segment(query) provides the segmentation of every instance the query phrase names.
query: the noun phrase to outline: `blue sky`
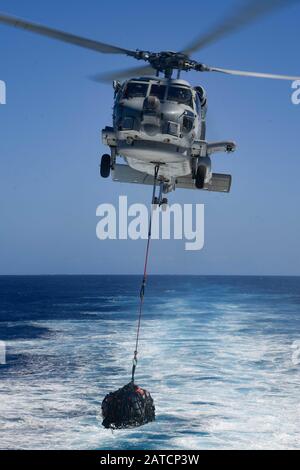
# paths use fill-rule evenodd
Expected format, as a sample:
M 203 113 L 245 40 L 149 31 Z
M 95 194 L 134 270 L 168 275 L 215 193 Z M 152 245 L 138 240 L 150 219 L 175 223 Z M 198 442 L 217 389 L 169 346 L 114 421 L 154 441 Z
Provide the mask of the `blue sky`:
M 100 130 L 111 123 L 113 91 L 110 86 L 92 83 L 87 76 L 136 64 L 128 58 L 102 55 L 0 25 L 0 79 L 7 83 L 7 105 L 0 108 L 0 274 L 52 274 L 141 273 L 145 241 L 99 241 L 96 237 L 96 207 L 101 203 L 117 203 L 119 195 L 127 194 L 130 202 L 149 202 L 151 188 L 116 184 L 109 180 L 101 180 L 98 175 L 99 158 L 105 150 L 100 140 Z M 154 241 L 150 265 L 151 273 L 214 274 L 259 274 L 300 275 L 299 210 L 300 195 L 299 176 L 300 172 L 299 141 L 300 106 L 291 105 L 291 82 L 190 73 L 187 77 L 193 85 L 202 84 L 207 90 L 209 103 L 208 124 L 208 140 L 232 139 L 238 143 L 238 151 L 231 156 L 216 155 L 214 159 L 214 171 L 230 173 L 234 176 L 231 195 L 178 190 L 170 196 L 170 202 L 205 203 L 205 248 L 199 252 L 186 252 L 182 241 Z M 195 0 L 164 2 L 159 1 L 143 2 L 135 0 L 107 2 L 53 0 L 49 2 L 10 0 L 0 0 L 0 10 L 85 36 L 125 47 L 158 50 L 168 49 L 179 50 L 202 31 L 207 30 L 237 2 L 214 0 L 210 2 Z M 275 13 L 195 54 L 195 59 L 214 66 L 300 75 L 298 56 L 300 4 Z

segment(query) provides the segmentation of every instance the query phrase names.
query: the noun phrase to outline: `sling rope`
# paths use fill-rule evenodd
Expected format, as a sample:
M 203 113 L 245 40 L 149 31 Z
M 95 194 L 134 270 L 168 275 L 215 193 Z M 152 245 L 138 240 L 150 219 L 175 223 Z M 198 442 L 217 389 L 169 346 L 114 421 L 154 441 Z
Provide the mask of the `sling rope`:
M 153 191 L 151 209 L 149 221 L 149 227 L 147 243 L 145 259 L 143 277 L 142 283 L 140 291 L 140 302 L 139 306 L 137 328 L 136 339 L 134 355 L 133 359 L 132 376 L 132 383 L 134 383 L 135 372 L 136 370 L 138 359 L 137 360 L 140 332 L 141 326 L 141 322 L 143 311 L 144 304 L 145 290 L 147 279 L 147 270 L 149 257 L 150 245 L 152 233 L 152 221 L 153 217 L 154 203 L 156 191 L 157 181 L 159 170 L 159 165 L 155 166 L 154 176 Z

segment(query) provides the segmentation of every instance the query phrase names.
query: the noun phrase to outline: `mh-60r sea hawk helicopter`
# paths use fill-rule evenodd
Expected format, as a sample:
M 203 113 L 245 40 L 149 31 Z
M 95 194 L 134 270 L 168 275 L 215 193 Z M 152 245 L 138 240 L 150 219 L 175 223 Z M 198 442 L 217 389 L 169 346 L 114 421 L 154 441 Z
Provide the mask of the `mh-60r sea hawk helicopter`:
M 202 86 L 193 87 L 186 81 L 171 78 L 172 69 L 164 69 L 165 77 L 146 77 L 131 79 L 122 84 L 114 81 L 116 95 L 113 119 L 113 127 L 107 127 L 102 131 L 103 143 L 109 146 L 111 150 L 111 155 L 103 155 L 101 163 L 101 177 L 108 177 L 112 168 L 113 172 L 113 181 L 148 184 L 153 184 L 153 174 L 155 166 L 159 167 L 158 178 L 161 188 L 158 204 L 164 204 L 168 202 L 162 195 L 170 192 L 176 188 L 194 188 L 225 192 L 230 191 L 231 181 L 231 175 L 212 174 L 210 154 L 219 151 L 233 152 L 236 145 L 232 142 L 222 142 L 206 143 L 206 121 L 207 102 L 206 93 Z M 171 52 L 160 53 L 160 60 L 163 53 L 165 59 L 173 59 L 173 67 L 178 58 L 176 54 Z M 116 163 L 116 155 L 121 155 L 125 160 L 127 165 Z
M 187 82 L 180 79 L 181 72 L 195 71 L 200 72 L 217 72 L 232 75 L 297 81 L 300 77 L 241 71 L 208 66 L 190 58 L 191 54 L 279 7 L 298 2 L 298 0 L 252 0 L 243 5 L 214 29 L 196 40 L 180 52 L 154 52 L 126 49 L 88 39 L 33 23 L 0 13 L 0 22 L 105 54 L 122 54 L 147 63 L 142 67 L 94 77 L 97 81 L 114 81 L 115 101 L 112 127 L 106 127 L 102 132 L 103 143 L 110 148 L 110 153 L 102 156 L 100 171 L 102 177 L 109 177 L 111 172 L 114 181 L 144 184 L 153 184 L 153 173 L 160 184 L 160 192 L 156 202 L 161 205 L 168 202 L 162 195 L 178 188 L 198 189 L 221 192 L 230 192 L 231 176 L 213 173 L 211 167 L 211 156 L 216 152 L 233 152 L 236 147 L 234 141 L 206 142 L 206 123 L 207 101 L 206 92 L 202 86 L 192 86 Z M 118 155 L 125 159 L 126 165 L 117 163 Z M 121 82 L 113 79 L 123 79 L 132 76 L 139 77 Z M 177 79 L 172 79 L 174 71 L 177 71 Z

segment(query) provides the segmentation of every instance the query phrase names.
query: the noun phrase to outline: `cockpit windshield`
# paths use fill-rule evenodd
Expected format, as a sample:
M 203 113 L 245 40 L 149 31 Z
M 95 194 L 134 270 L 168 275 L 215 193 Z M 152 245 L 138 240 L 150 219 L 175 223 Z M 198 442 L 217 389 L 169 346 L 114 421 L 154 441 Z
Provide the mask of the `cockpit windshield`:
M 171 86 L 168 90 L 168 95 L 167 99 L 170 101 L 174 101 L 175 102 L 184 104 L 188 106 L 193 107 L 193 102 L 191 89 L 187 88 Z
M 148 86 L 150 86 L 146 83 L 129 82 L 126 87 L 123 96 L 124 99 L 138 98 L 136 97 L 142 98 L 146 97 L 148 90 Z
M 162 101 L 165 99 L 166 90 L 166 86 L 162 85 L 154 84 L 151 86 L 150 95 L 150 96 L 154 96 L 158 98 L 161 102 Z

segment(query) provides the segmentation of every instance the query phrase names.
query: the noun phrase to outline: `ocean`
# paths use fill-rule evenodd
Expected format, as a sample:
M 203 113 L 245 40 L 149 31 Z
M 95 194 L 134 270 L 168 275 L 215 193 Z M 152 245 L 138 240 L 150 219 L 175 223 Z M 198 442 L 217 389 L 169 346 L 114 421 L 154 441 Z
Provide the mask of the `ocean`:
M 0 341 L 6 345 L 6 364 L 0 365 L 0 449 L 157 449 L 300 449 L 300 277 L 150 276 L 147 286 L 136 382 L 150 392 L 155 401 L 157 418 L 155 422 L 134 430 L 110 431 L 101 427 L 101 403 L 105 395 L 130 382 L 141 276 L 19 276 L 11 277 L 1 276 L 0 281 Z

